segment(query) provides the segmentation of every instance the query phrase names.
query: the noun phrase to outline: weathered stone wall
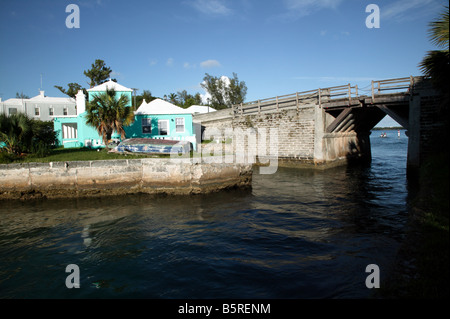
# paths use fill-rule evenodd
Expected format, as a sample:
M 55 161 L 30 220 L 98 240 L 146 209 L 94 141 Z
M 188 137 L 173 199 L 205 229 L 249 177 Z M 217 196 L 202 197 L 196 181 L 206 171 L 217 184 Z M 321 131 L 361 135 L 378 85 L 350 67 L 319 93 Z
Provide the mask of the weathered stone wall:
M 41 163 L 9 164 L 0 165 L 0 199 L 15 199 L 35 197 L 55 198 L 60 197 L 77 197 L 139 193 L 160 194 L 191 194 L 212 192 L 227 188 L 238 187 L 246 187 L 251 185 L 252 171 L 252 165 L 218 163 L 194 163 L 189 159 L 146 159 L 70 162 Z
M 277 143 L 278 147 L 278 155 L 279 159 L 287 158 L 301 160 L 313 160 L 314 154 L 314 132 L 315 128 L 314 117 L 314 108 L 303 108 L 298 111 L 294 110 L 281 111 L 278 113 L 273 113 L 259 114 L 236 117 L 233 121 L 233 127 L 242 130 L 254 129 L 258 133 L 266 133 L 266 141 L 259 141 L 256 145 L 264 147 L 270 144 L 270 129 L 274 129 L 277 133 L 278 137 Z M 235 147 L 238 149 L 255 147 L 254 143 L 249 145 L 248 141 L 242 141 Z
M 237 154 L 245 154 L 246 159 L 251 156 L 261 157 L 275 155 L 282 165 L 282 161 L 294 161 L 298 163 L 314 163 L 315 131 L 315 114 L 316 110 L 314 104 L 301 107 L 298 111 L 296 109 L 284 110 L 277 112 L 246 115 L 237 115 L 233 118 L 230 112 L 215 117 L 215 112 L 211 114 L 198 116 L 194 117 L 194 121 L 201 124 L 204 129 L 203 137 L 207 140 L 213 139 L 232 143 L 224 146 L 224 150 L 230 152 Z M 203 149 L 217 147 L 213 145 L 208 146 L 202 145 Z
M 414 177 L 417 173 L 425 158 L 444 145 L 446 140 L 445 121 L 446 114 L 442 112 L 442 99 L 436 90 L 434 90 L 430 81 L 424 81 L 419 84 L 417 90 L 418 93 L 411 97 L 409 112 L 408 147 L 408 175 Z

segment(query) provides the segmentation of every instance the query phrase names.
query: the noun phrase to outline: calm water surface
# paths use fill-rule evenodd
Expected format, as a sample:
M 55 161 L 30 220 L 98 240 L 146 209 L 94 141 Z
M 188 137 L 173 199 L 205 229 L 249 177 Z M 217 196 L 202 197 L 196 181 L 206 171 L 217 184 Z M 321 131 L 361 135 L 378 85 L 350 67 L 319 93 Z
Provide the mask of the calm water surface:
M 400 242 L 403 236 L 407 213 L 406 163 L 407 139 L 403 130 L 399 139 L 396 131 L 388 131 L 388 138 L 380 138 L 377 130 L 371 136 L 373 161 L 369 168 L 339 168 L 323 171 L 312 171 L 281 168 L 273 175 L 261 175 L 255 170 L 252 190 L 237 190 L 202 196 L 153 198 L 145 195 L 97 199 L 40 201 L 36 202 L 0 202 L 0 298 L 363 298 L 370 297 L 372 291 L 365 286 L 367 264 L 377 264 L 380 268 L 382 280 L 392 266 Z M 80 289 L 67 289 L 65 267 L 74 263 L 80 267 Z

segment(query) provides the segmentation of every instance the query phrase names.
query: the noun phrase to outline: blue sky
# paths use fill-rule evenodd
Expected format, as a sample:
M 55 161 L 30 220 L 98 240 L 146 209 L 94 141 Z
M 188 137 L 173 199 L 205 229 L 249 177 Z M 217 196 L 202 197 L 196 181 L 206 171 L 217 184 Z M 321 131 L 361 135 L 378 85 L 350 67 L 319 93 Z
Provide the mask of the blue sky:
M 245 81 L 248 88 L 247 101 L 313 89 L 352 83 L 364 88 L 371 80 L 420 75 L 417 65 L 428 50 L 435 49 L 427 37 L 428 23 L 436 17 L 447 2 L 440 0 L 394 0 L 390 1 L 332 0 L 167 0 L 163 1 L 71 0 L 0 0 L 0 93 L 3 100 L 14 97 L 17 91 L 30 96 L 36 96 L 41 86 L 47 96 L 64 96 L 53 86 L 76 82 L 86 87 L 88 80 L 83 73 L 97 59 L 102 59 L 113 71 L 112 77 L 127 87 L 151 91 L 154 97 L 185 90 L 191 93 L 204 93 L 200 86 L 205 73 L 217 76 L 237 74 L 241 81 Z M 371 3 L 378 4 L 381 13 L 380 28 L 367 29 L 365 22 L 367 15 L 366 6 Z M 80 10 L 80 28 L 67 28 L 65 22 L 67 17 L 66 6 L 72 3 L 78 5 Z

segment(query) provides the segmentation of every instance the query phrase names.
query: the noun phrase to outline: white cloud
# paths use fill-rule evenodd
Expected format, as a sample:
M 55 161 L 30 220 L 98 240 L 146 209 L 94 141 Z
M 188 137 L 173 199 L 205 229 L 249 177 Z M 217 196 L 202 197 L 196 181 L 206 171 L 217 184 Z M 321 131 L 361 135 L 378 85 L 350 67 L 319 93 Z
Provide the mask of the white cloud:
M 394 19 L 400 21 L 416 18 L 418 14 L 426 14 L 434 11 L 441 6 L 435 1 L 433 0 L 398 0 L 380 8 L 381 19 Z
M 192 64 L 188 62 L 185 62 L 183 65 L 184 68 L 187 69 L 191 69 L 196 67 L 196 64 Z
M 323 9 L 335 9 L 341 4 L 342 0 L 283 0 L 284 7 L 289 11 L 282 15 L 281 18 L 290 19 L 296 19 L 301 17 L 306 16 Z
M 227 7 L 224 0 L 194 0 L 189 2 L 190 5 L 200 12 L 207 15 L 221 15 L 223 16 L 228 15 L 232 13 L 231 9 Z
M 170 67 L 173 66 L 174 60 L 173 58 L 168 58 L 167 63 L 166 61 L 166 65 Z
M 149 65 L 152 66 L 156 65 L 157 64 L 157 60 L 155 59 L 150 59 Z
M 207 60 L 202 62 L 201 61 L 200 66 L 203 68 L 207 68 L 220 67 L 221 65 L 219 61 L 215 60 Z

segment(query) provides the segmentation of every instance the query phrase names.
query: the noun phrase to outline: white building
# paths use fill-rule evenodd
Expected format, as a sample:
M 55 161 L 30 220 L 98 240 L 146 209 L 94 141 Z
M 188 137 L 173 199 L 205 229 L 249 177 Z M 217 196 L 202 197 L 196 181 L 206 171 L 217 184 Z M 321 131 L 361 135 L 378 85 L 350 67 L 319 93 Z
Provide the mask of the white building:
M 9 115 L 20 113 L 25 113 L 31 118 L 32 118 L 44 121 L 51 121 L 54 117 L 76 115 L 76 103 L 75 99 L 68 97 L 48 97 L 44 95 L 44 91 L 40 91 L 40 94 L 34 97 L 29 99 L 13 98 L 3 101 L 0 100 L 0 112 Z
M 217 111 L 213 108 L 209 106 L 201 105 L 193 105 L 187 108 L 187 110 L 191 113 L 193 114 L 214 112 Z

